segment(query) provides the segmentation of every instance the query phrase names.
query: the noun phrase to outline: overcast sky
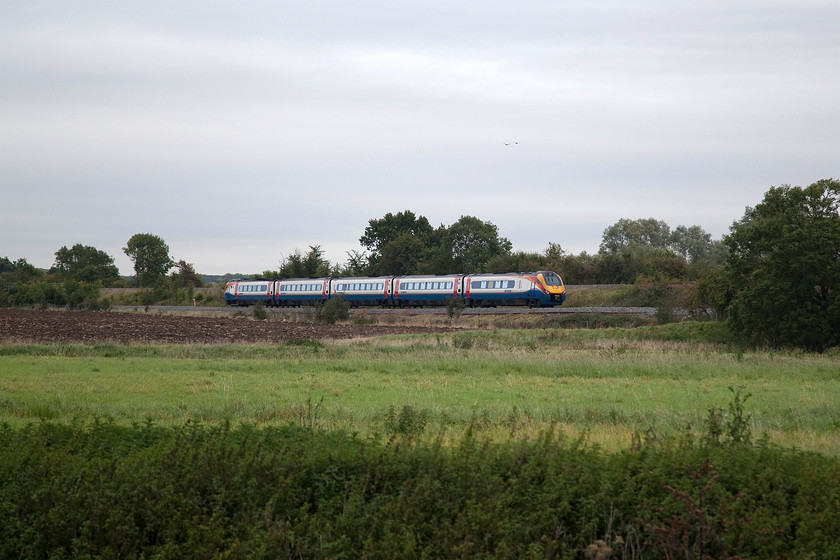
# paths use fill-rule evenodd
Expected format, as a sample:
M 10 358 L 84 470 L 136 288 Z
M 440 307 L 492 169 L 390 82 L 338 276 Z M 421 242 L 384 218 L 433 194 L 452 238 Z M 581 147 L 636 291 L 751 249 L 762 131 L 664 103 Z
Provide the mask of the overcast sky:
M 173 258 L 193 263 L 199 273 L 256 272 L 274 268 L 294 250 L 320 244 L 331 261 L 344 263 L 370 219 L 406 210 L 425 216 L 433 226 L 453 224 L 462 214 L 493 222 L 518 251 L 543 251 L 551 241 L 573 253 L 597 251 L 604 229 L 622 218 L 657 218 L 671 225 L 699 225 L 718 239 L 773 185 L 803 185 L 840 175 L 840 3 L 836 1 L 648 1 L 279 1 L 264 2 L 0 0 L 0 255 L 49 268 L 59 247 L 82 243 L 110 253 L 123 274 L 133 274 L 132 263 L 122 250 L 133 233 L 152 233 L 166 240 Z

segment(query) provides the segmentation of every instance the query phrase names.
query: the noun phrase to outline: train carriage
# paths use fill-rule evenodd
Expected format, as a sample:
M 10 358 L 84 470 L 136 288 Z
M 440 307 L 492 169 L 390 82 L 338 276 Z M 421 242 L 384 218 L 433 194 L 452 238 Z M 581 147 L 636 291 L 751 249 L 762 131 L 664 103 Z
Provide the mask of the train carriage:
M 394 284 L 392 304 L 399 307 L 422 306 L 436 306 L 445 305 L 448 300 L 460 297 L 461 293 L 461 279 L 460 275 L 440 276 L 421 276 L 417 275 L 398 277 L 394 279 Z
M 267 305 L 271 305 L 274 294 L 274 282 L 266 280 L 250 281 L 235 280 L 227 283 L 224 295 L 225 303 L 229 305 L 242 306 L 247 306 L 255 304 L 258 302 L 263 302 Z
M 274 305 L 286 307 L 290 306 L 313 305 L 324 303 L 330 296 L 330 278 L 315 278 L 313 279 L 287 279 L 275 281 L 275 288 Z
M 343 296 L 352 306 L 387 306 L 391 296 L 394 277 L 352 277 L 350 278 L 334 278 L 330 281 L 331 297 Z

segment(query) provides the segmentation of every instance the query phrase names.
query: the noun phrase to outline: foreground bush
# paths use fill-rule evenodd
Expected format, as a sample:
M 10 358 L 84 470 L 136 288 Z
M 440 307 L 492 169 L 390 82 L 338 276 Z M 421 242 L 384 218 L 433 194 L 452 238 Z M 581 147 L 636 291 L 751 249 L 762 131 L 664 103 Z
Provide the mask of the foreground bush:
M 664 444 L 642 443 L 625 452 L 610 454 L 545 435 L 538 441 L 485 445 L 468 435 L 454 448 L 394 436 L 386 445 L 348 435 L 295 428 L 268 429 L 188 426 L 173 431 L 148 425 L 130 428 L 98 423 L 91 427 L 43 424 L 18 430 L 0 428 L 0 558 L 55 558 L 359 558 L 490 558 L 764 558 L 839 557 L 840 549 L 840 460 L 823 456 L 729 442 Z

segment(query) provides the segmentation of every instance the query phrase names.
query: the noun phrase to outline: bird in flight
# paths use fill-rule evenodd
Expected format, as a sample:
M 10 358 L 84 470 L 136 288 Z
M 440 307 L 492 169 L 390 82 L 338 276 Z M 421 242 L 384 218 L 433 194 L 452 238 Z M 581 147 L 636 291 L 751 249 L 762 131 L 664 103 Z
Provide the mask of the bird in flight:
M 518 143 L 520 142 L 516 141 L 511 143 L 509 142 L 508 142 L 503 145 L 507 146 L 510 146 L 511 144 L 516 145 L 520 144 Z

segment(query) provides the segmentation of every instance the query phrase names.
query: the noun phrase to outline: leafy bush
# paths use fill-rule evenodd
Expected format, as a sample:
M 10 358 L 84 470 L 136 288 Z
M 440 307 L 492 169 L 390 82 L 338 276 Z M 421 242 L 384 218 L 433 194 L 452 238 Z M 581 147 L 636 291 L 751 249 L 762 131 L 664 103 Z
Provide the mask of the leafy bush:
M 785 450 L 766 445 L 708 446 L 685 442 L 656 442 L 610 454 L 559 439 L 550 431 L 532 441 L 492 444 L 475 440 L 469 427 L 460 443 L 388 441 L 385 445 L 346 434 L 298 427 L 270 428 L 186 425 L 173 431 L 147 423 L 126 428 L 100 421 L 89 426 L 42 423 L 18 429 L 0 425 L 0 558 L 218 557 L 327 558 L 341 557 L 594 558 L 609 552 L 615 558 L 836 558 L 840 549 L 840 459 Z M 422 413 L 406 408 L 393 412 L 394 430 L 418 431 Z
M 316 322 L 324 324 L 334 324 L 339 320 L 347 320 L 349 317 L 350 304 L 341 294 L 330 299 L 316 310 Z
M 403 435 L 411 437 L 421 435 L 424 431 L 428 422 L 429 414 L 427 410 L 418 410 L 409 405 L 404 405 L 397 414 L 394 406 L 389 407 L 385 422 L 385 428 L 387 433 L 392 436 L 399 435 Z
M 447 300 L 445 306 L 447 313 L 448 318 L 451 319 L 460 317 L 463 310 L 466 306 L 465 300 L 461 298 L 451 298 Z

